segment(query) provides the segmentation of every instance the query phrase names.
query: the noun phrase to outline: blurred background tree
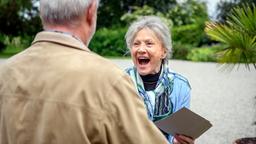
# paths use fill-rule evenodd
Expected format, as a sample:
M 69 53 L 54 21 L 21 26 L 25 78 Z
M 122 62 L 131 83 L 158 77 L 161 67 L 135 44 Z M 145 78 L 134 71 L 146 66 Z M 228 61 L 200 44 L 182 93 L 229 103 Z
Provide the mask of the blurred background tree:
M 14 36 L 22 35 L 27 34 L 33 34 L 39 31 L 41 26 L 40 20 L 38 14 L 38 8 L 33 4 L 37 1 L 33 0 L 32 1 L 26 0 L 1 0 L 0 3 L 0 22 L 1 20 L 0 27 L 0 33 L 3 34 Z
M 156 6 L 148 1 L 133 1 L 133 3 L 129 3 L 129 5 L 125 4 L 127 6 L 127 10 L 119 19 L 121 25 L 125 29 L 135 20 L 142 16 L 147 15 L 155 15 L 161 17 L 164 22 L 168 25 L 171 31 L 174 44 L 173 57 L 179 59 L 187 59 L 187 56 L 191 49 L 195 47 L 199 47 L 205 44 L 208 44 L 208 39 L 204 32 L 204 28 L 205 26 L 204 21 L 208 20 L 207 9 L 205 3 L 194 0 L 190 0 L 182 2 L 182 3 L 172 0 L 165 4 L 154 0 L 154 3 L 159 3 L 161 4 Z M 107 42 L 110 48 L 114 41 L 120 41 L 118 40 L 114 40 L 111 42 L 107 39 L 106 42 L 100 42 L 99 39 L 103 40 L 108 38 L 107 37 L 103 38 L 99 38 L 99 36 L 106 36 L 106 34 L 100 34 L 99 30 L 94 37 L 92 42 L 90 46 L 93 51 L 98 52 L 100 48 L 96 47 L 105 47 Z M 122 43 L 118 49 L 123 46 L 121 53 L 115 53 L 119 56 L 126 55 L 128 50 L 126 49 L 124 37 L 125 33 L 125 30 L 112 36 L 122 40 Z M 111 27 L 107 27 L 107 30 L 100 31 L 103 33 L 111 33 L 112 29 L 114 31 L 121 26 L 114 25 L 113 26 L 113 22 Z M 103 54 L 107 56 L 107 53 Z M 163 5 L 160 7 L 158 6 Z M 101 23 L 101 21 L 98 22 Z M 101 27 L 98 28 L 101 29 Z M 113 52 L 110 53 L 113 54 Z
M 0 51 L 4 57 L 8 57 L 19 52 L 28 46 L 31 42 L 35 33 L 41 30 L 41 24 L 40 19 L 38 15 L 38 7 L 34 4 L 38 1 L 34 0 L 30 1 L 26 0 L 1 0 L 0 3 L 0 22 L 1 20 L 0 27 Z
M 134 10 L 133 8 L 134 6 L 138 7 L 142 7 L 146 5 L 153 8 L 155 10 L 161 12 L 166 12 L 170 9 L 177 4 L 176 0 L 101 0 L 100 3 L 98 14 L 98 28 L 107 27 L 119 26 L 124 26 L 127 24 L 122 21 L 120 21 L 120 17 L 125 14 L 128 13 L 132 12 Z
M 205 23 L 210 20 L 207 12 L 207 8 L 204 2 L 197 0 L 117 0 L 101 0 L 98 11 L 97 31 L 92 40 L 89 46 L 91 50 L 103 56 L 126 56 L 128 51 L 125 44 L 124 36 L 130 23 L 137 19 L 138 17 L 146 15 L 158 15 L 168 25 L 171 31 L 173 43 L 173 59 L 179 59 L 197 61 L 217 61 L 216 51 L 223 49 L 224 45 L 216 40 L 209 39 L 209 38 L 204 31 Z M 29 46 L 36 33 L 42 30 L 42 28 L 38 12 L 39 0 L 0 0 L 0 57 L 8 57 L 21 51 Z M 230 2 L 221 1 L 218 6 L 218 17 L 217 21 L 225 21 L 226 17 L 233 5 L 238 5 L 242 3 L 242 0 L 230 0 Z M 244 0 L 250 3 L 255 3 L 255 0 Z

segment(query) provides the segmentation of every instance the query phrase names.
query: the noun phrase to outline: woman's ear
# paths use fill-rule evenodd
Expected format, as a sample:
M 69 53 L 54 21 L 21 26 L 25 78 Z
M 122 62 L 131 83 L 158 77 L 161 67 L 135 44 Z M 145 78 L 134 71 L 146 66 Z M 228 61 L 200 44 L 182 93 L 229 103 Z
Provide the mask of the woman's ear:
M 167 50 L 164 48 L 163 47 L 163 52 L 161 56 L 161 59 L 165 59 L 167 55 Z

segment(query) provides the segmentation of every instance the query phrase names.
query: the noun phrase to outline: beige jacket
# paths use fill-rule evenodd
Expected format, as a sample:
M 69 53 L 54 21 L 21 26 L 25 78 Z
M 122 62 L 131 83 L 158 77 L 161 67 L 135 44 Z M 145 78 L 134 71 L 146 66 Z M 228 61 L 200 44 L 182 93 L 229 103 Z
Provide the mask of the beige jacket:
M 31 47 L 6 61 L 0 68 L 0 144 L 163 144 L 167 142 L 165 138 L 157 128 L 148 120 L 143 103 L 136 94 L 135 89 L 128 75 L 107 60 L 93 53 L 79 41 L 68 35 L 52 32 L 41 32 L 36 37 Z

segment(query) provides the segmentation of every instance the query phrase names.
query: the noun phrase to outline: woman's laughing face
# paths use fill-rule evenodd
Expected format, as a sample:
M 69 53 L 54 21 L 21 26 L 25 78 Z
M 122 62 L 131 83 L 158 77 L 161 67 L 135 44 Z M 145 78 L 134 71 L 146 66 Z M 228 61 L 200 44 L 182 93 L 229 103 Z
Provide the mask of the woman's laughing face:
M 142 28 L 136 35 L 132 44 L 131 53 L 133 62 L 137 69 L 140 75 L 157 74 L 160 70 L 162 61 L 166 56 L 166 51 L 161 41 L 156 35 L 153 31 L 148 28 Z

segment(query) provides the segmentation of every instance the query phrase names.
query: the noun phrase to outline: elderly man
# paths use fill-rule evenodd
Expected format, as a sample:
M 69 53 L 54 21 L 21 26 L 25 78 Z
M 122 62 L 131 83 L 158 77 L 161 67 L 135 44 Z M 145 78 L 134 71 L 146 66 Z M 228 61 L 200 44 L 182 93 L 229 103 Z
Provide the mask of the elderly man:
M 40 14 L 44 28 L 44 31 L 37 34 L 32 44 L 29 48 L 6 61 L 0 68 L 0 144 L 110 144 L 162 144 L 167 142 L 159 130 L 148 120 L 147 115 L 142 102 L 137 95 L 134 87 L 129 77 L 118 68 L 107 60 L 91 52 L 87 47 L 95 31 L 97 14 L 98 0 L 40 0 Z

